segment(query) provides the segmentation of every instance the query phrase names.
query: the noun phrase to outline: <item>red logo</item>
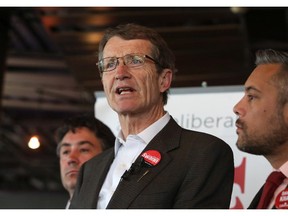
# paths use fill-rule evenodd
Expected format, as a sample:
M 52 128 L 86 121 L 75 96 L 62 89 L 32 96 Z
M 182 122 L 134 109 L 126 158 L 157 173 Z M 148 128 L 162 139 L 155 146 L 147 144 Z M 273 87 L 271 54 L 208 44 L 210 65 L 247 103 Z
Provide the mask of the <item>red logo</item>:
M 141 155 L 144 159 L 144 161 L 150 165 L 154 166 L 158 164 L 159 163 L 161 159 L 161 155 L 160 152 L 159 152 L 155 150 L 149 150 L 145 152 Z
M 277 195 L 275 202 L 275 207 L 278 209 L 288 209 L 288 189 L 286 189 L 284 190 Z

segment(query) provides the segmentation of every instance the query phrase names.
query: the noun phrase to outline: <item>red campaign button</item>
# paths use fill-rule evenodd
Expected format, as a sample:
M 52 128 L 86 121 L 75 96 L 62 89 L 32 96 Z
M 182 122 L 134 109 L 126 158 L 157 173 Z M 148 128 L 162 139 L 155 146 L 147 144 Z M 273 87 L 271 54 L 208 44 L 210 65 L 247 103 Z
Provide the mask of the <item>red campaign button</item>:
M 149 164 L 149 165 L 153 165 L 153 166 L 157 165 L 160 161 L 161 160 L 161 156 L 160 152 L 159 152 L 155 150 L 149 150 L 145 152 L 141 155 L 144 158 L 145 162 Z
M 275 207 L 278 209 L 288 209 L 288 189 L 286 189 L 284 190 L 277 195 L 275 202 Z

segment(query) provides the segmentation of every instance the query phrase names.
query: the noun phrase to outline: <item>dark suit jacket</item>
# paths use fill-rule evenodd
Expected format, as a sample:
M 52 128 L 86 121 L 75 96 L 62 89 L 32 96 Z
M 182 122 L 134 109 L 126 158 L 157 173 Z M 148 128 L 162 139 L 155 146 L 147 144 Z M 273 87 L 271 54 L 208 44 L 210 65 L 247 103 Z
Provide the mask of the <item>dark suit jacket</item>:
M 171 118 L 167 125 L 155 136 L 143 151 L 150 150 L 158 150 L 161 154 L 161 161 L 155 166 L 150 168 L 144 167 L 137 173 L 130 176 L 128 180 L 121 180 L 107 207 L 109 209 L 124 209 L 128 208 L 139 209 L 188 209 L 193 208 L 202 209 L 215 208 L 220 209 L 229 208 L 234 178 L 234 164 L 233 153 L 230 147 L 223 141 L 211 135 L 188 130 L 182 128 Z M 82 166 L 78 179 L 77 184 L 71 203 L 70 208 L 96 208 L 100 190 L 114 157 L 113 149 L 110 149 L 95 157 L 90 160 Z M 148 168 L 150 172 L 141 179 L 140 178 Z

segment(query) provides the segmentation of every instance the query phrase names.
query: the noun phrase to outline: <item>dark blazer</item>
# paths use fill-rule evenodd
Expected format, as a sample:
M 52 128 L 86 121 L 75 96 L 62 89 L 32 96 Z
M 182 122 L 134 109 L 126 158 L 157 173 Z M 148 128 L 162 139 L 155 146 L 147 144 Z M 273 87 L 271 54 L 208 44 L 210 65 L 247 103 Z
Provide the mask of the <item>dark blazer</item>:
M 129 208 L 138 209 L 188 209 L 192 208 L 203 209 L 215 208 L 220 209 L 229 208 L 234 179 L 234 162 L 233 153 L 230 147 L 225 142 L 220 139 L 208 134 L 187 130 L 182 128 L 171 118 L 167 125 L 156 135 L 146 147 L 143 152 L 150 149 L 159 151 L 161 154 L 161 160 L 156 166 L 148 168 L 143 166 L 140 171 L 132 175 L 127 179 L 121 180 L 107 207 L 109 209 L 125 209 Z M 114 157 L 113 149 L 110 149 L 95 157 L 90 160 L 82 166 L 78 179 L 77 184 L 71 203 L 70 208 L 96 208 L 100 190 Z M 148 174 L 141 178 L 142 174 L 149 169 Z

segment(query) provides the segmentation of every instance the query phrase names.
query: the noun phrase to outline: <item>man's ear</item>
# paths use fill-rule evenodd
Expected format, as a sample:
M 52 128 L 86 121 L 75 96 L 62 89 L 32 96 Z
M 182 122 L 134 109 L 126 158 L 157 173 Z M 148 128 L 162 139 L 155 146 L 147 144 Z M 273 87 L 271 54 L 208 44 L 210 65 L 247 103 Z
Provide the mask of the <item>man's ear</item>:
M 159 86 L 160 92 L 164 92 L 168 89 L 170 88 L 172 81 L 172 79 L 173 75 L 171 70 L 169 69 L 163 69 L 163 70 L 159 77 Z

